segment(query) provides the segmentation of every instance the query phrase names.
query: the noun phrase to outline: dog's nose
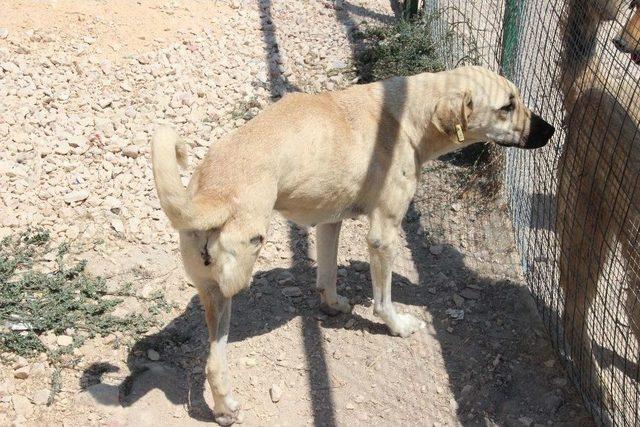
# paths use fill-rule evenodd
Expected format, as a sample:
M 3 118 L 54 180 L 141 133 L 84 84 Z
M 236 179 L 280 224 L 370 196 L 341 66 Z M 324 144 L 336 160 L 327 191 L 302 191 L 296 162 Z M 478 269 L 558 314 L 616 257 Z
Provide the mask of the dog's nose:
M 532 114 L 530 125 L 530 134 L 524 148 L 533 149 L 542 147 L 546 145 L 555 133 L 555 128 L 550 124 L 536 114 Z
M 624 41 L 619 37 L 617 37 L 612 40 L 612 41 L 615 47 L 622 52 L 625 52 L 625 54 L 628 50 Z

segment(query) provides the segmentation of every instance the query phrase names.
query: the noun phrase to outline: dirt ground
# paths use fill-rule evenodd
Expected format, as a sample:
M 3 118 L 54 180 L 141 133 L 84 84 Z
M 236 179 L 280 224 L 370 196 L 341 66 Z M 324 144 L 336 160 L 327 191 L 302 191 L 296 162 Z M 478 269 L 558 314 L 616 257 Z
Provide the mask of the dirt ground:
M 329 318 L 319 313 L 314 284 L 315 234 L 276 217 L 249 290 L 235 297 L 228 354 L 234 390 L 242 405 L 245 426 L 419 425 L 424 426 L 483 425 L 591 425 L 591 421 L 550 346 L 531 296 L 522 281 L 504 201 L 461 196 L 469 169 L 453 158 L 427 163 L 423 180 L 404 223 L 394 275 L 393 299 L 401 310 L 425 319 L 428 328 L 406 339 L 390 336 L 385 326 L 373 316 L 364 220 L 346 221 L 341 234 L 338 287 L 356 305 L 352 314 Z M 98 203 L 72 201 L 73 211 L 55 220 L 57 238 L 96 243 L 83 253 L 91 272 L 105 276 L 116 285 L 130 282 L 141 296 L 160 288 L 175 308 L 164 316 L 164 326 L 132 342 L 125 335 L 92 338 L 76 351 L 78 363 L 61 371 L 61 389 L 51 406 L 36 397 L 39 391 L 50 388 L 52 369 L 45 357 L 31 362 L 31 376 L 18 379 L 9 363 L 0 367 L 0 425 L 194 425 L 212 421 L 210 392 L 203 376 L 207 344 L 206 327 L 194 288 L 188 284 L 181 269 L 176 239 L 155 201 L 145 148 L 139 148 L 141 156 L 116 165 L 134 175 L 113 182 L 90 172 L 81 179 L 102 187 L 123 186 L 116 197 L 132 214 L 116 222 L 114 218 L 83 215 L 104 208 Z M 199 62 L 229 67 L 230 80 L 206 90 L 216 91 L 215 102 L 237 104 L 212 119 L 221 135 L 249 119 L 233 109 L 243 100 L 245 80 L 232 74 L 246 62 L 249 68 L 268 57 L 267 73 L 255 95 L 257 108 L 293 86 L 307 90 L 336 88 L 350 84 L 350 74 L 320 81 L 328 69 L 348 68 L 353 48 L 348 35 L 360 21 L 390 22 L 398 6 L 393 2 L 374 1 L 332 2 L 311 0 L 307 2 L 184 1 L 18 0 L 1 2 L 0 27 L 8 30 L 8 37 L 0 40 L 0 64 L 9 61 L 38 70 L 41 59 L 71 47 L 65 55 L 92 70 L 108 60 L 115 64 L 144 63 L 158 50 L 177 43 L 181 52 L 200 51 Z M 22 194 L 21 174 L 7 174 L 8 192 L 2 198 L 3 235 L 42 218 L 58 218 L 56 204 L 48 211 L 33 196 L 36 186 Z M 63 170 L 70 175 L 81 158 L 58 149 L 55 131 L 32 141 L 35 147 L 53 145 L 51 160 L 72 165 Z M 161 116 L 140 114 L 124 124 L 123 138 L 134 133 L 139 119 L 146 132 L 157 118 L 187 126 L 180 118 L 181 106 L 171 114 Z M 30 166 L 29 150 L 3 150 L 1 159 L 8 171 Z M 152 77 L 140 72 L 133 94 L 125 86 L 120 97 L 141 96 L 144 100 L 133 109 L 157 108 L 142 92 Z M 201 135 L 213 129 L 197 123 L 197 136 L 188 136 L 197 158 L 210 141 Z M 17 137 L 18 120 L 0 121 L 8 126 L 8 146 L 22 146 Z M 12 67 L 5 65 L 0 81 L 20 87 L 20 79 L 12 80 Z M 31 216 L 15 215 L 21 203 L 34 207 Z M 295 286 L 301 290 L 298 296 L 284 296 L 282 288 Z M 121 311 L 136 312 L 136 298 L 126 301 Z M 269 392 L 275 384 L 283 394 L 274 404 Z M 71 227 L 96 221 L 98 225 L 69 233 Z M 132 181 L 144 181 L 139 193 L 126 186 Z

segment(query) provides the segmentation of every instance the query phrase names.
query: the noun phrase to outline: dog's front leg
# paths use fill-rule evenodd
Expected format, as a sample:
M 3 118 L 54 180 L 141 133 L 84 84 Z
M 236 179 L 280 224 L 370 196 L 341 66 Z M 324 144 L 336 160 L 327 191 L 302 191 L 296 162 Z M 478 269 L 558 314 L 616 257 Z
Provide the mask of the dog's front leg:
M 367 239 L 369 247 L 371 262 L 371 272 L 374 300 L 374 313 L 384 321 L 394 335 L 405 337 L 426 326 L 424 322 L 409 314 L 398 314 L 392 304 L 391 295 L 392 269 L 395 256 L 395 245 L 398 233 L 399 221 L 397 215 L 388 215 L 380 210 L 374 210 L 370 217 L 370 229 Z
M 205 310 L 206 322 L 208 327 L 210 347 L 206 367 L 206 376 L 213 394 L 215 421 L 221 425 L 230 425 L 237 421 L 240 408 L 239 403 L 233 398 L 229 376 L 226 353 L 226 346 L 228 337 L 231 311 L 231 298 L 224 297 L 217 284 L 198 284 L 198 289 L 201 301 Z
M 336 286 L 337 274 L 337 254 L 341 222 L 328 224 L 320 224 L 316 226 L 317 248 L 317 261 L 318 265 L 316 285 L 320 293 L 321 299 L 320 310 L 329 315 L 334 316 L 340 313 L 350 313 L 352 308 L 349 303 L 348 299 L 337 294 Z

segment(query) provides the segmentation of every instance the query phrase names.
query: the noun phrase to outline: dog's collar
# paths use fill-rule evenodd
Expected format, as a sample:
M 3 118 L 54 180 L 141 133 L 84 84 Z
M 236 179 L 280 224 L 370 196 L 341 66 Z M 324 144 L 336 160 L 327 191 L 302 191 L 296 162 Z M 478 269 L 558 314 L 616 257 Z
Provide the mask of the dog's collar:
M 461 124 L 456 124 L 455 127 L 457 139 L 459 144 L 461 144 L 465 142 L 465 137 L 463 129 Z

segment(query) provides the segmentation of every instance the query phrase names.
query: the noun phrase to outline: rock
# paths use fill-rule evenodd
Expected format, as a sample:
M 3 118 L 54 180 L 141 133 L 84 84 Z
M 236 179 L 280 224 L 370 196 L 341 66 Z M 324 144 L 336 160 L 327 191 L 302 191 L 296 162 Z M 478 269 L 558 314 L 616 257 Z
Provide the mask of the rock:
M 291 272 L 287 271 L 282 271 L 278 276 L 278 283 L 283 286 L 290 286 L 294 284 L 295 282 L 295 278 Z
M 452 298 L 454 302 L 457 307 L 462 307 L 464 304 L 464 298 L 463 298 L 459 295 L 456 293 L 454 293 Z
M 18 356 L 12 366 L 14 370 L 15 369 L 18 369 L 24 367 L 28 365 L 28 363 L 27 359 L 21 356 Z
M 464 318 L 464 310 L 454 309 L 447 309 L 446 312 L 450 317 L 456 320 L 463 320 Z
M 137 158 L 140 154 L 140 148 L 134 145 L 130 145 L 125 147 L 122 150 L 122 154 L 126 157 L 133 158 Z
M 18 73 L 20 69 L 17 65 L 11 62 L 5 62 L 0 64 L 0 69 L 2 69 L 7 72 L 12 73 Z
M 12 404 L 15 412 L 17 416 L 21 416 L 28 419 L 32 416 L 34 411 L 33 406 L 29 399 L 24 396 L 18 395 L 14 395 L 12 398 Z
M 0 27 L 0 39 L 6 39 L 8 37 L 9 33 L 8 29 L 3 27 Z
M 434 244 L 429 247 L 429 252 L 434 255 L 438 255 L 442 254 L 444 250 L 444 246 L 441 244 Z
M 54 151 L 56 154 L 65 155 L 69 153 L 71 149 L 70 145 L 66 142 L 62 141 L 56 145 L 56 147 Z
M 462 205 L 460 203 L 456 202 L 452 204 L 451 207 L 452 210 L 457 212 L 461 210 L 462 209 Z
M 254 358 L 250 357 L 242 357 L 240 360 L 241 363 L 248 367 L 254 367 L 257 365 L 257 361 Z
M 147 352 L 147 356 L 150 360 L 155 361 L 156 361 L 160 360 L 160 356 L 158 352 L 156 350 L 152 349 L 148 349 Z
M 28 366 L 24 366 L 14 370 L 14 378 L 19 379 L 26 379 L 29 377 L 30 373 L 30 367 Z
M 118 233 L 124 233 L 125 229 L 124 224 L 119 218 L 113 218 L 110 223 L 112 228 Z
M 460 293 L 461 296 L 467 299 L 477 300 L 481 297 L 480 293 L 474 290 L 469 288 L 464 288 Z
M 68 346 L 73 344 L 73 339 L 71 336 L 65 335 L 60 335 L 56 337 L 56 342 L 59 346 L 63 347 Z
M 356 272 L 364 272 L 368 270 L 368 266 L 367 263 L 359 261 L 353 262 L 353 267 Z
M 73 191 L 63 196 L 63 200 L 68 204 L 70 204 L 86 200 L 89 197 L 90 193 L 88 190 L 76 190 L 78 191 Z
M 30 376 L 35 378 L 38 377 L 44 377 L 46 374 L 46 365 L 42 362 L 35 362 L 31 367 Z
M 291 286 L 283 289 L 282 290 L 282 294 L 286 297 L 301 297 L 303 294 L 302 290 L 299 287 Z
M 554 359 L 550 359 L 544 362 L 545 367 L 550 368 L 554 366 L 556 362 L 556 360 Z
M 337 271 L 337 275 L 340 277 L 346 277 L 348 273 L 346 269 L 344 268 L 339 268 Z
M 276 384 L 273 384 L 270 389 L 269 391 L 271 399 L 273 403 L 276 403 L 280 401 L 282 397 L 282 392 L 283 394 L 281 387 Z
M 349 402 L 345 405 L 345 408 L 348 410 L 353 410 L 355 409 L 355 405 L 353 403 Z
M 50 394 L 50 390 L 46 389 L 41 389 L 37 391 L 32 395 L 32 402 L 37 405 L 46 405 L 48 402 Z
M 350 318 L 345 324 L 344 327 L 347 329 L 352 329 L 355 324 L 355 320 L 354 318 Z

